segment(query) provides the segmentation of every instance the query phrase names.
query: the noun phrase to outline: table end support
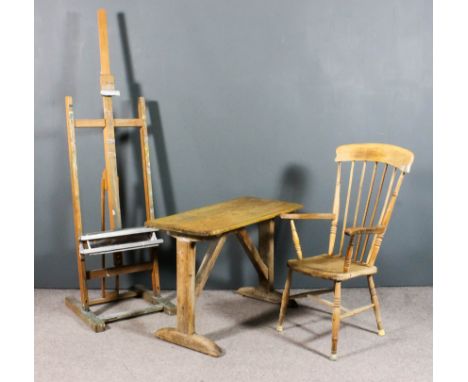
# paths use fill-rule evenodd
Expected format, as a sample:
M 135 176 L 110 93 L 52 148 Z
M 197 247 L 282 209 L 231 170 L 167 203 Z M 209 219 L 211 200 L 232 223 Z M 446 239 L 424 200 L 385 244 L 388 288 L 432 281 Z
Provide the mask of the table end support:
M 261 285 L 254 287 L 241 287 L 235 292 L 245 297 L 253 298 L 258 300 L 275 304 L 281 304 L 281 300 L 282 294 L 275 290 L 270 290 Z M 298 305 L 294 299 L 290 299 L 287 307 L 295 307 Z
M 154 333 L 155 337 L 165 341 L 173 343 L 177 345 L 181 346 L 215 357 L 220 357 L 223 353 L 222 349 L 213 341 L 206 337 L 201 335 L 195 334 L 189 334 L 183 333 L 179 331 L 175 328 L 163 328 L 158 330 Z

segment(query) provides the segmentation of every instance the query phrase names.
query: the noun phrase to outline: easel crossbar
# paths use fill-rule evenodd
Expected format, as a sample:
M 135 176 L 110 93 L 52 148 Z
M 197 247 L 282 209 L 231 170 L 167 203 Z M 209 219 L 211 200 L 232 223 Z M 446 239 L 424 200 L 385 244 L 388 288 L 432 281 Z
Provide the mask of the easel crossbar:
M 162 311 L 165 307 L 161 304 L 158 304 L 137 310 L 121 312 L 110 314 L 106 316 L 100 317 L 100 319 L 107 323 L 113 322 L 126 319 L 158 312 Z
M 143 293 L 139 291 L 130 291 L 119 293 L 111 291 L 112 292 L 107 292 L 106 296 L 90 300 L 89 302 L 89 306 L 92 306 L 107 303 L 109 302 L 122 300 L 136 297 L 140 297 Z
M 75 128 L 105 128 L 105 119 L 75 119 Z M 145 123 L 142 119 L 138 118 L 134 118 L 132 119 L 113 119 L 114 127 L 142 127 Z
M 87 271 L 86 274 L 86 278 L 90 280 L 91 279 L 102 278 L 106 277 L 107 278 L 112 277 L 118 275 L 132 273 L 147 271 L 151 270 L 153 266 L 153 262 L 147 262 L 143 263 L 129 265 L 109 268 L 105 268 Z

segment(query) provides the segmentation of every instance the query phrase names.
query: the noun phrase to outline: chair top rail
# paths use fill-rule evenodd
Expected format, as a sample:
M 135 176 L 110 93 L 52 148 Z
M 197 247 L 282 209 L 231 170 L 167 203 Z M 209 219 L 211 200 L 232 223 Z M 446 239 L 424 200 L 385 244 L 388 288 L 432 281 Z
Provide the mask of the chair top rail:
M 389 164 L 397 168 L 406 173 L 410 173 L 411 166 L 414 160 L 414 155 L 411 151 L 401 147 L 389 144 L 373 143 L 362 143 L 358 144 L 350 144 L 339 146 L 336 150 L 335 162 L 350 161 L 371 161 Z

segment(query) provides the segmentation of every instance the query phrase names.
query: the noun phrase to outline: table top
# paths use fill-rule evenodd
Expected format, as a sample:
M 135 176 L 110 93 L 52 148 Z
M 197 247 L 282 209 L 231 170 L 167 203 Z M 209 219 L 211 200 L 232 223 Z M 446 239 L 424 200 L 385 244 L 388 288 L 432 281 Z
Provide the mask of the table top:
M 275 200 L 264 199 L 253 197 L 242 197 L 215 204 L 152 220 L 146 222 L 146 227 L 158 228 L 176 234 L 198 237 L 206 237 L 217 236 L 257 223 L 275 218 L 281 214 L 293 212 L 302 208 L 301 204 Z

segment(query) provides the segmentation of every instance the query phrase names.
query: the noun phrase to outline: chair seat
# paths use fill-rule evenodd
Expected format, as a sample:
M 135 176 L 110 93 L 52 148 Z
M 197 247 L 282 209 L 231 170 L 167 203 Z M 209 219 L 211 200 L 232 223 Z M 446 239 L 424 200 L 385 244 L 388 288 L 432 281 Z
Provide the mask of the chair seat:
M 377 271 L 377 267 L 361 264 L 351 263 L 349 272 L 343 272 L 345 256 L 330 256 L 327 254 L 323 254 L 318 256 L 308 257 L 301 260 L 299 259 L 288 260 L 288 265 L 292 270 L 316 277 L 338 281 L 342 281 L 361 276 L 375 274 Z

